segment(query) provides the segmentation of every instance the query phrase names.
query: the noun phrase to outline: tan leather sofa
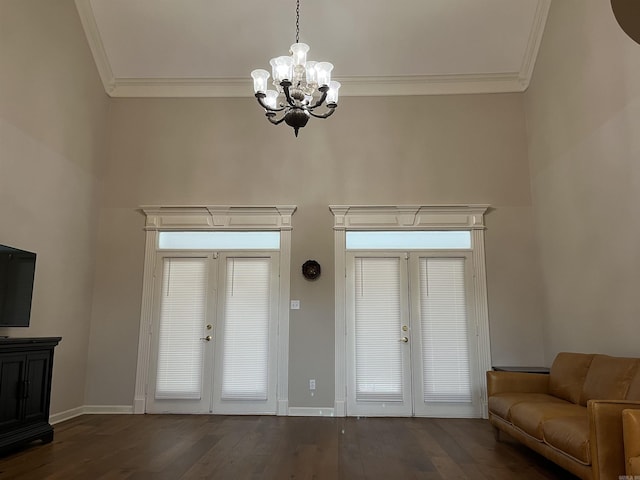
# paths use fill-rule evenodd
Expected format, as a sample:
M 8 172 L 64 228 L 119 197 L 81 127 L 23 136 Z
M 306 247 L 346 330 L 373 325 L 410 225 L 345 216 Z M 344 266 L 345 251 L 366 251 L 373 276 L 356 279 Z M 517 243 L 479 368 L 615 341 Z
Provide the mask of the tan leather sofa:
M 502 431 L 584 480 L 617 480 L 626 474 L 623 439 L 622 414 L 623 409 L 640 409 L 640 359 L 616 357 L 596 354 L 587 354 L 563 352 L 557 355 L 552 365 L 549 375 L 498 371 L 487 372 L 489 420 L 496 429 L 497 436 Z
M 626 466 L 626 474 L 628 477 L 640 479 L 640 409 L 625 409 L 622 413 L 624 444 Z

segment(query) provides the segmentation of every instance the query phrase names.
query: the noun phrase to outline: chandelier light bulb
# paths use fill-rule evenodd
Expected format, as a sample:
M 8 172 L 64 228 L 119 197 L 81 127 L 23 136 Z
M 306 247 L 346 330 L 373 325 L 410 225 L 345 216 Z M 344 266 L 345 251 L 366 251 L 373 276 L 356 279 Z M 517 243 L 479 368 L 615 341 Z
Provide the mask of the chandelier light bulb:
M 289 56 L 278 56 L 280 57 L 273 58 L 270 62 L 272 67 L 272 71 L 273 77 L 275 82 L 279 83 L 286 80 L 288 81 L 292 79 L 293 63 L 293 58 Z
M 257 69 L 250 72 L 254 82 L 254 93 L 262 92 L 266 92 L 267 88 L 267 81 L 270 75 L 268 71 L 261 69 Z
M 279 94 L 277 91 L 273 90 L 267 90 L 266 93 L 265 102 L 270 108 L 275 109 L 277 106 L 277 101 Z
M 290 48 L 292 55 L 293 61 L 293 65 L 296 66 L 301 65 L 305 67 L 307 54 L 310 48 L 307 44 L 303 43 L 294 43 Z
M 315 65 L 315 67 L 317 74 L 317 82 L 319 86 L 329 86 L 331 79 L 331 72 L 333 68 L 332 64 L 328 62 L 320 62 Z
M 328 105 L 333 104 L 337 104 L 338 102 L 339 93 L 339 89 L 341 86 L 340 82 L 335 81 L 331 81 L 329 85 L 329 91 L 328 91 L 326 100 Z
M 317 71 L 315 67 L 317 63 L 318 62 L 312 61 L 307 61 L 306 64 L 306 79 L 307 85 L 317 85 Z

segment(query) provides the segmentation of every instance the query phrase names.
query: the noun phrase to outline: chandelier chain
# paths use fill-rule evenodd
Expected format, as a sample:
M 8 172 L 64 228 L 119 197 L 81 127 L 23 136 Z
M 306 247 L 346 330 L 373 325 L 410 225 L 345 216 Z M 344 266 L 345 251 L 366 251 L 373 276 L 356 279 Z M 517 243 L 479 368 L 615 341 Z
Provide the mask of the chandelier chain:
M 296 13 L 296 42 L 294 43 L 299 43 L 299 29 L 300 9 L 300 0 L 297 0 Z

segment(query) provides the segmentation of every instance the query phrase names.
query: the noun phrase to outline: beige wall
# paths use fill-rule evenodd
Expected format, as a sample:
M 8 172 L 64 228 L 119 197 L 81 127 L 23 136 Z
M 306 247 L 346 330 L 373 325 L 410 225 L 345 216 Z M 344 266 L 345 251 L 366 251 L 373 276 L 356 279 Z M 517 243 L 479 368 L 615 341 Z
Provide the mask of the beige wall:
M 290 407 L 332 407 L 334 397 L 334 340 L 333 221 L 328 204 L 411 204 L 488 203 L 494 207 L 487 217 L 487 263 L 493 361 L 497 363 L 540 364 L 543 360 L 541 303 L 531 204 L 522 95 L 479 95 L 430 97 L 344 98 L 336 114 L 326 121 L 312 119 L 296 140 L 290 127 L 270 125 L 249 93 L 246 99 L 112 99 L 109 157 L 102 183 L 96 281 L 86 403 L 90 405 L 131 405 L 135 380 L 144 248 L 143 215 L 136 210 L 142 204 L 294 204 L 299 207 L 293 218 L 291 298 L 301 300 L 301 310 L 291 312 L 290 383 Z M 317 259 L 323 267 L 323 275 L 317 282 L 305 282 L 299 270 L 306 259 Z M 317 379 L 317 395 L 311 398 L 308 391 L 308 378 Z
M 102 89 L 72 0 L 0 0 L 0 242 L 39 253 L 31 328 L 0 331 L 11 336 L 61 335 L 64 339 L 56 353 L 52 410 L 53 414 L 83 405 L 131 405 L 135 379 L 144 241 L 143 218 L 136 208 L 143 204 L 295 204 L 292 261 L 292 298 L 301 300 L 302 309 L 291 314 L 290 405 L 331 407 L 333 400 L 333 249 L 329 204 L 489 203 L 494 207 L 487 217 L 487 264 L 493 363 L 535 364 L 550 361 L 558 350 L 572 350 L 637 355 L 636 327 L 640 304 L 638 197 L 640 193 L 640 48 L 617 27 L 608 3 L 600 0 L 565 0 L 553 2 L 532 85 L 525 95 L 370 98 L 344 98 L 336 115 L 327 121 L 312 120 L 296 140 L 289 128 L 269 126 L 252 99 L 108 99 Z M 308 257 L 320 261 L 324 274 L 318 282 L 305 282 L 299 268 Z M 308 378 L 317 378 L 318 394 L 311 399 L 306 388 Z M 103 193 L 98 201 L 96 180 L 100 178 Z
M 640 46 L 627 37 L 617 25 L 608 0 L 563 0 L 553 2 L 532 84 L 525 95 L 532 191 L 547 306 L 545 337 L 548 362 L 561 350 L 598 352 L 638 356 L 638 329 L 640 314 L 640 222 L 637 209 L 640 197 Z
M 344 98 L 337 114 L 327 121 L 312 120 L 296 140 L 290 128 L 270 126 L 249 94 L 246 99 L 108 99 L 101 86 L 72 0 L 0 0 L 0 242 L 39 253 L 31 328 L 0 331 L 13 336 L 61 335 L 64 339 L 56 353 L 52 414 L 84 405 L 132 405 L 138 338 L 144 246 L 143 217 L 136 209 L 142 204 L 296 204 L 292 249 L 292 298 L 301 300 L 302 310 L 291 312 L 290 406 L 333 406 L 334 358 L 333 232 L 329 204 L 399 204 L 490 203 L 493 207 L 487 217 L 486 246 L 493 363 L 538 364 L 544 360 L 542 330 L 543 309 L 535 244 L 522 95 L 478 95 L 432 97 Z M 300 274 L 300 265 L 311 257 L 323 265 L 321 280 L 307 283 Z M 317 396 L 310 397 L 307 388 L 309 378 L 317 379 Z
M 91 313 L 97 204 L 96 183 L 98 164 L 103 159 L 107 133 L 108 101 L 101 84 L 72 0 L 0 0 L 0 243 L 34 251 L 38 253 L 32 310 L 31 328 L 0 329 L 0 335 L 21 336 L 63 336 L 62 343 L 56 349 L 51 411 L 55 414 L 84 404 L 89 327 Z

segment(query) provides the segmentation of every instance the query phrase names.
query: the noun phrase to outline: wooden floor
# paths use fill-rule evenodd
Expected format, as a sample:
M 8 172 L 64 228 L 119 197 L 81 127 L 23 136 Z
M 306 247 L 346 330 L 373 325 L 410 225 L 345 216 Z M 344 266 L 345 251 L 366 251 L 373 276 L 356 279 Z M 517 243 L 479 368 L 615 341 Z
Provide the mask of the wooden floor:
M 488 421 L 478 419 L 354 418 L 152 415 L 86 415 L 55 425 L 54 442 L 44 445 L 37 443 L 0 459 L 0 479 L 42 480 L 47 479 L 80 480 L 115 479 L 141 480 L 208 479 L 338 479 L 517 480 L 547 480 L 576 478 L 503 435 L 497 443 Z

